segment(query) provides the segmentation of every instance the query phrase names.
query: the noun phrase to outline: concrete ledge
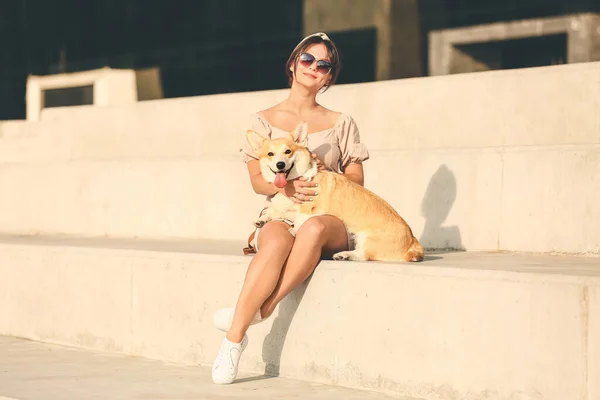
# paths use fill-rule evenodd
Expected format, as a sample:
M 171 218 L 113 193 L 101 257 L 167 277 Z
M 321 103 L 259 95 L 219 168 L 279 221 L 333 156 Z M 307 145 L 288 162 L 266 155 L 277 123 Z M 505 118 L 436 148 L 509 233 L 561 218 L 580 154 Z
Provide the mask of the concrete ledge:
M 110 106 L 130 104 L 142 100 L 162 98 L 163 96 L 159 73 L 156 67 L 144 70 L 114 69 L 106 67 L 101 69 L 69 73 L 40 76 L 30 75 L 27 80 L 26 97 L 27 108 L 27 121 L 35 122 L 39 121 L 41 112 L 45 105 L 43 92 L 47 90 L 89 86 L 93 86 L 93 106 Z
M 432 255 L 422 264 L 358 263 L 322 262 L 309 283 L 288 296 L 271 319 L 250 329 L 250 342 L 240 369 L 255 373 L 278 373 L 283 377 L 393 393 L 427 399 L 545 399 L 598 398 L 600 394 L 600 258 L 555 257 L 512 254 L 454 253 Z M 186 364 L 211 365 L 222 335 L 212 327 L 212 314 L 218 308 L 234 304 L 250 258 L 241 256 L 180 252 L 174 243 L 154 252 L 140 241 L 135 249 L 125 249 L 115 241 L 58 241 L 41 238 L 2 238 L 0 254 L 0 334 L 105 351 L 137 355 Z
M 450 248 L 474 250 L 503 250 L 563 253 L 600 254 L 600 208 L 596 207 L 600 184 L 600 145 L 466 149 L 443 149 L 423 151 L 373 151 L 366 167 L 366 186 L 385 199 L 401 213 L 423 245 L 429 248 Z M 0 196 L 0 231 L 24 234 L 65 234 L 89 236 L 231 240 L 244 241 L 253 229 L 252 223 L 262 206 L 263 198 L 252 191 L 244 164 L 236 156 L 206 155 L 196 158 L 148 158 L 57 162 L 5 163 L 0 170 L 0 187 L 4 188 L 6 195 Z M 399 177 L 397 171 L 412 171 Z
M 596 111 L 600 105 L 600 62 L 505 71 L 497 71 L 336 86 L 318 98 L 324 105 L 351 114 L 359 125 L 362 139 L 370 149 L 393 150 L 519 146 L 564 145 L 600 143 L 600 119 Z M 39 122 L 26 124 L 35 130 L 40 141 L 50 140 L 42 146 L 31 145 L 16 152 L 10 143 L 0 146 L 0 161 L 4 162 L 141 157 L 196 157 L 208 154 L 236 154 L 248 126 L 250 114 L 284 99 L 288 91 L 268 91 L 226 94 L 148 101 L 114 107 L 79 106 L 44 109 Z
M 0 121 L 0 139 L 5 138 L 10 138 L 18 135 L 23 133 L 25 127 L 26 121 L 22 120 L 11 120 L 7 121 Z
M 587 254 L 600 254 L 600 209 L 596 206 L 600 185 L 600 62 L 560 66 L 337 86 L 322 97 L 323 104 L 352 114 L 361 128 L 361 138 L 373 156 L 366 164 L 366 186 L 390 202 L 404 216 L 426 247 L 477 250 L 500 250 Z M 45 110 L 40 122 L 14 124 L 8 137 L 0 138 L 0 231 L 25 234 L 67 234 L 89 236 L 164 238 L 168 237 L 245 240 L 252 228 L 251 222 L 261 208 L 262 198 L 253 194 L 244 164 L 237 157 L 250 114 L 283 98 L 285 91 L 266 91 L 142 102 L 118 107 L 71 107 Z

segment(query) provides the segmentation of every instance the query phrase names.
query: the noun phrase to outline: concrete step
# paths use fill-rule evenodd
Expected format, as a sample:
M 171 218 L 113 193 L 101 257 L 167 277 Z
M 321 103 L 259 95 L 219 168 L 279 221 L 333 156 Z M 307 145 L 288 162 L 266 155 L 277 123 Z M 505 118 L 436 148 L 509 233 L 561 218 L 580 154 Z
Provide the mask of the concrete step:
M 325 105 L 353 116 L 359 127 L 361 140 L 369 150 L 372 158 L 365 163 L 365 185 L 396 208 L 426 247 L 463 249 L 479 251 L 504 250 L 600 255 L 600 208 L 596 206 L 600 185 L 600 121 L 597 111 L 600 104 L 600 62 L 375 82 L 337 86 L 320 97 Z M 0 128 L 0 231 L 27 234 L 68 234 L 88 236 L 209 238 L 223 240 L 244 240 L 252 229 L 251 222 L 262 208 L 263 198 L 253 193 L 245 165 L 240 161 L 238 152 L 250 123 L 249 115 L 285 99 L 288 90 L 271 90 L 139 102 L 118 107 L 59 107 L 44 109 L 40 122 L 2 122 Z
M 600 61 L 533 68 L 494 71 L 341 85 L 337 85 L 318 98 L 324 106 L 351 114 L 360 128 L 362 140 L 369 149 L 412 150 L 447 148 L 482 148 L 502 146 L 537 146 L 599 143 L 600 120 L 596 117 L 600 98 Z M 217 153 L 222 154 L 236 151 L 240 144 L 252 113 L 272 106 L 287 97 L 288 89 L 232 93 L 138 102 L 128 105 L 107 107 L 87 106 L 46 108 L 42 112 L 42 119 L 36 123 L 7 122 L 6 135 L 13 137 L 27 136 L 36 131 L 39 138 L 55 136 L 54 145 L 47 145 L 43 152 L 34 146 L 15 155 L 0 146 L 0 158 L 33 160 L 70 158 L 78 159 L 123 157 L 127 158 L 152 157 L 196 158 Z
M 84 400 L 181 399 L 295 399 L 394 400 L 412 400 L 405 397 L 400 397 L 373 392 L 362 391 L 254 374 L 242 373 L 234 384 L 225 386 L 212 384 L 210 367 L 186 367 L 137 357 L 121 356 L 12 338 L 0 337 L 0 400 Z
M 371 151 L 372 159 L 365 164 L 366 186 L 393 206 L 410 225 L 417 238 L 428 248 L 450 248 L 480 251 L 500 250 L 595 254 L 600 253 L 600 213 L 600 208 L 596 207 L 600 185 L 600 144 L 533 148 L 503 148 L 408 151 Z M 87 160 L 51 162 L 0 163 L 0 231 L 28 234 L 46 234 L 63 233 L 86 236 L 207 238 L 222 240 L 245 240 L 253 229 L 252 222 L 263 207 L 264 197 L 255 194 L 251 187 L 246 167 L 235 155 L 191 158 Z M 412 171 L 399 178 L 398 171 Z
M 600 258 L 464 252 L 431 254 L 420 264 L 386 263 L 321 262 L 311 279 L 284 300 L 270 319 L 249 329 L 250 342 L 239 367 L 244 373 L 278 375 L 285 378 L 426 399 L 543 399 L 600 398 Z M 212 315 L 218 308 L 234 305 L 251 257 L 237 255 L 240 243 L 207 243 L 69 238 L 46 238 L 2 237 L 0 247 L 0 334 L 114 353 L 134 355 L 186 365 L 211 366 L 223 335 L 212 326 Z

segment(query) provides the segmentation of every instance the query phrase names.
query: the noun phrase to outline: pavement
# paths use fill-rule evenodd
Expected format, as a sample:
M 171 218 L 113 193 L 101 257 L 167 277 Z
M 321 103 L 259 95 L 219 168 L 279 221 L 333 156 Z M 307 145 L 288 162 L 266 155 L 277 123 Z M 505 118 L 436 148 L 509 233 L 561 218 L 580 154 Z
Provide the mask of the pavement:
M 0 336 L 0 400 L 80 400 L 179 399 L 227 400 L 232 399 L 282 399 L 391 400 L 417 400 L 384 394 L 279 378 L 240 373 L 237 380 L 231 385 L 216 385 L 212 383 L 209 367 L 173 365 L 159 361 L 124 355 L 109 354 L 8 337 Z

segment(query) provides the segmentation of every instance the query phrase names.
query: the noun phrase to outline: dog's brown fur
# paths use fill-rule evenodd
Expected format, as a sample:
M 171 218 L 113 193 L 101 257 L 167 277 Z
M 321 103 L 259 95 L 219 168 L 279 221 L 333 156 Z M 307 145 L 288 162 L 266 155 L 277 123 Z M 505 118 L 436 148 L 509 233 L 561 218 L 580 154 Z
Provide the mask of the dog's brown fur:
M 255 222 L 255 226 L 260 226 L 274 218 L 285 218 L 295 221 L 290 233 L 295 234 L 303 223 L 310 217 L 320 215 L 332 215 L 339 218 L 354 237 L 355 247 L 354 251 L 345 251 L 334 254 L 333 258 L 337 260 L 422 261 L 424 257 L 424 250 L 403 218 L 384 200 L 369 190 L 338 173 L 326 171 L 317 171 L 316 163 L 306 147 L 307 129 L 306 123 L 302 123 L 287 137 L 272 140 L 264 138 L 254 131 L 247 131 L 247 139 L 259 154 L 262 175 L 269 183 L 275 180 L 276 162 L 285 162 L 289 179 L 296 179 L 302 176 L 318 184 L 318 193 L 313 202 L 297 204 L 282 194 L 278 194 L 272 199 L 272 203 L 266 213 Z

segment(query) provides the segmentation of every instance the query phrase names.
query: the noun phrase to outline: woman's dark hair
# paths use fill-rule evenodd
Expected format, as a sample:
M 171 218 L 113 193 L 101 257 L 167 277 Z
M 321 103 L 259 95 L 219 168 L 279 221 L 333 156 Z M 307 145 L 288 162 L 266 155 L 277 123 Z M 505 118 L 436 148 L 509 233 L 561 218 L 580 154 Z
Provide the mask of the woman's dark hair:
M 322 43 L 326 46 L 328 52 L 329 60 L 332 66 L 330 73 L 331 74 L 331 78 L 328 84 L 324 86 L 326 90 L 337 81 L 341 67 L 341 60 L 337 48 L 325 33 L 315 33 L 304 38 L 296 47 L 291 54 L 286 64 L 286 74 L 290 88 L 293 81 L 293 73 L 290 69 L 291 66 L 294 72 L 295 71 L 300 53 L 305 52 L 307 48 L 315 44 Z

